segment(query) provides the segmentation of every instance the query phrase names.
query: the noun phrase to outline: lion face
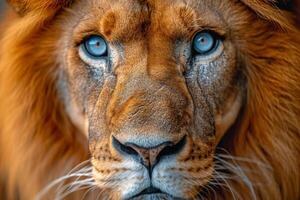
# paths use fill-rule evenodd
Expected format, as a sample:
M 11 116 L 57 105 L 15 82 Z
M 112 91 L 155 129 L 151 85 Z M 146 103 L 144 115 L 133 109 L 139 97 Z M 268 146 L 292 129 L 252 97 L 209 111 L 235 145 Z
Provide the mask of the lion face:
M 125 199 L 152 196 L 162 197 L 193 198 L 214 176 L 214 159 L 216 146 L 224 134 L 235 121 L 242 105 L 244 79 L 240 69 L 242 64 L 237 47 L 237 36 L 230 32 L 239 24 L 237 13 L 234 12 L 236 4 L 231 1 L 201 2 L 195 0 L 185 1 L 130 1 L 120 0 L 118 1 L 81 1 L 72 6 L 72 12 L 67 12 L 67 19 L 60 22 L 68 27 L 63 31 L 64 36 L 59 42 L 61 59 L 60 63 L 65 72 L 62 76 L 59 87 L 65 97 L 64 101 L 70 117 L 83 131 L 88 137 L 92 159 L 94 179 L 99 187 L 111 191 L 111 197 Z

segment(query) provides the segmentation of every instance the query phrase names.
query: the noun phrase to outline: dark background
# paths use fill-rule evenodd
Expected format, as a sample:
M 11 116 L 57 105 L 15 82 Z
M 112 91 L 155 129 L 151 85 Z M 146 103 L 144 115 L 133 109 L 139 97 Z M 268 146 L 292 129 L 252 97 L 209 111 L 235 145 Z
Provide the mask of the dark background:
M 0 0 L 0 19 L 3 15 L 3 11 L 5 4 L 5 0 Z
M 1 11 L 2 9 L 4 6 L 5 0 L 0 0 L 0 7 Z M 3 12 L 1 12 L 1 13 L 2 13 Z

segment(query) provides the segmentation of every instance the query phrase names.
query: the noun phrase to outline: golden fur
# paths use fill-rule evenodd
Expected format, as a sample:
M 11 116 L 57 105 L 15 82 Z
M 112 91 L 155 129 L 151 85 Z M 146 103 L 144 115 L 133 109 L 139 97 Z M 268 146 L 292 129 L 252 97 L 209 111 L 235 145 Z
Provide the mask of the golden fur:
M 233 22 L 239 24 L 231 34 L 251 38 L 253 42 L 246 42 L 241 38 L 236 44 L 239 48 L 243 71 L 247 81 L 245 88 L 247 95 L 241 111 L 237 120 L 221 139 L 216 151 L 224 151 L 235 157 L 227 157 L 228 167 L 232 166 L 243 169 L 244 175 L 226 181 L 227 186 L 218 186 L 213 189 L 217 192 L 209 191 L 201 194 L 209 199 L 232 199 L 233 192 L 237 199 L 253 199 L 253 192 L 257 199 L 267 200 L 300 199 L 300 91 L 300 33 L 295 24 L 296 19 L 292 12 L 280 11 L 273 5 L 274 1 L 256 0 L 242 0 L 238 3 L 234 4 L 236 12 L 243 14 L 243 18 Z M 58 75 L 57 70 L 59 62 L 56 58 L 57 46 L 52 44 L 54 39 L 59 38 L 63 28 L 58 26 L 58 21 L 68 15 L 64 13 L 66 8 L 72 4 L 68 1 L 59 1 L 48 0 L 38 1 L 10 1 L 20 16 L 16 16 L 7 27 L 1 41 L 0 53 L 0 178 L 3 177 L 7 199 L 15 199 L 17 195 L 22 199 L 33 199 L 39 191 L 54 179 L 65 174 L 79 163 L 89 159 L 88 142 L 86 138 L 71 120 L 66 111 L 57 90 Z M 114 24 L 114 16 L 110 15 L 101 25 L 105 27 L 105 33 L 107 37 L 118 37 L 109 25 Z M 127 117 L 120 114 L 117 119 L 112 117 L 116 124 Z M 118 112 L 117 100 L 109 112 Z M 165 81 L 164 73 L 157 73 L 158 77 Z M 74 195 L 71 199 L 82 198 L 82 194 Z M 245 181 L 250 181 L 254 187 L 248 187 Z M 253 23 L 251 25 L 243 23 L 243 20 Z M 238 181 L 246 176 L 248 180 Z M 229 184 L 233 191 L 229 191 Z M 51 29 L 51 34 L 46 31 Z

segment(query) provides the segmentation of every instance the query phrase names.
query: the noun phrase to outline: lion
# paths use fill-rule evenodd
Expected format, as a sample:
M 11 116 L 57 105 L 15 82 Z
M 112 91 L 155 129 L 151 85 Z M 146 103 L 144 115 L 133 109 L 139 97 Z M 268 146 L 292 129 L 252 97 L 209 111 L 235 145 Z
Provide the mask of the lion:
M 0 168 L 1 199 L 37 200 L 42 199 L 192 199 L 295 200 L 300 199 L 300 33 L 293 1 L 273 0 L 115 0 L 111 1 L 99 0 L 8 0 L 12 10 L 7 12 L 8 19 L 1 37 L 0 56 Z

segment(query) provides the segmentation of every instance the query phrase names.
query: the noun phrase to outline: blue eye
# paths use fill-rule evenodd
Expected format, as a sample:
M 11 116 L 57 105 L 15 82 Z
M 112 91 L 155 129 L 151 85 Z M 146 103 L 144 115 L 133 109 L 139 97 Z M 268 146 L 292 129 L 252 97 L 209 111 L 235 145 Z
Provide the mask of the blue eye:
M 198 54 L 206 54 L 210 53 L 214 50 L 215 50 L 218 43 L 218 39 L 216 38 L 215 34 L 212 33 L 208 31 L 204 31 L 196 34 L 193 40 L 193 47 L 194 51 Z
M 97 58 L 107 56 L 107 53 L 108 49 L 106 41 L 100 36 L 93 35 L 95 36 L 91 36 L 85 40 L 84 45 L 86 52 L 91 56 Z

